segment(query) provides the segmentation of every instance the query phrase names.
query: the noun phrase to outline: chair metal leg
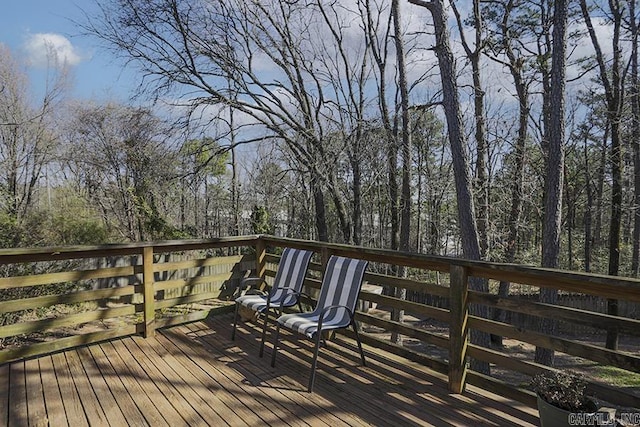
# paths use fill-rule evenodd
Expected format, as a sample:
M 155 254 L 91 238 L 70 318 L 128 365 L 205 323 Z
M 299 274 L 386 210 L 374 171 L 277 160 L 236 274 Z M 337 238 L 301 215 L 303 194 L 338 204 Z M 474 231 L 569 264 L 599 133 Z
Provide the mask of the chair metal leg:
M 259 357 L 263 357 L 265 341 L 266 337 L 266 333 L 269 315 L 268 310 L 265 310 L 264 314 L 263 331 L 262 330 L 261 344 L 259 353 Z
M 363 367 L 364 366 L 366 366 L 365 356 L 364 355 L 363 350 L 358 331 L 358 327 L 356 321 L 352 319 L 352 324 L 355 334 L 359 350 L 361 357 Z
M 275 367 L 276 355 L 277 353 L 279 336 L 280 324 L 276 321 L 276 326 L 274 343 L 273 346 L 271 363 L 271 367 Z
M 233 327 L 232 331 L 231 340 L 235 340 L 235 336 L 237 324 L 238 315 L 239 311 L 239 305 L 240 305 L 237 301 L 235 304 L 235 310 Z
M 315 380 L 315 375 L 320 344 L 322 334 L 319 330 L 316 334 L 316 341 L 313 359 L 312 362 L 311 371 L 308 388 L 308 392 L 312 393 L 313 389 Z

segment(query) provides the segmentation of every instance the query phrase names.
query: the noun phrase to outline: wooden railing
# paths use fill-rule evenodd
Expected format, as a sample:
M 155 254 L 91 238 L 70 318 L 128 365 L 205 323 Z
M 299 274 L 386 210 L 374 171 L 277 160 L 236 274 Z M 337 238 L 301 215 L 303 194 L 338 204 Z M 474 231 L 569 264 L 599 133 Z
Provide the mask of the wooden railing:
M 494 284 L 503 280 L 534 293 L 542 287 L 551 287 L 567 294 L 589 295 L 596 298 L 616 298 L 633 304 L 640 303 L 640 280 L 450 258 L 264 236 L 245 236 L 207 240 L 194 240 L 91 247 L 0 250 L 0 341 L 0 363 L 137 333 L 152 336 L 155 329 L 200 319 L 218 311 L 227 311 L 238 280 L 252 272 L 269 280 L 275 275 L 279 248 L 293 247 L 311 250 L 317 253 L 306 281 L 307 292 L 319 288 L 322 266 L 332 254 L 370 260 L 370 266 L 365 278 L 369 285 L 378 285 L 387 289 L 403 288 L 412 293 L 427 296 L 431 304 L 395 298 L 392 292 L 376 293 L 365 287 L 360 296 L 362 300 L 379 307 L 374 311 L 359 310 L 357 319 L 366 326 L 363 341 L 368 345 L 382 348 L 425 365 L 448 376 L 451 392 L 461 392 L 468 383 L 511 397 L 533 406 L 535 398 L 525 385 L 476 372 L 467 367 L 470 358 L 490 363 L 493 370 L 507 371 L 525 378 L 551 368 L 533 362 L 532 358 L 515 358 L 505 351 L 470 344 L 468 338 L 471 330 L 508 337 L 529 345 L 545 347 L 632 375 L 640 372 L 639 345 L 631 352 L 609 350 L 598 344 L 588 343 L 562 335 L 549 336 L 513 322 L 502 322 L 470 315 L 469 304 L 476 304 L 536 318 L 553 318 L 563 322 L 603 330 L 614 328 L 640 342 L 640 321 L 636 318 L 609 315 L 584 309 L 538 303 L 517 295 L 501 298 L 494 294 L 468 290 L 469 278 L 483 278 Z M 596 396 L 613 404 L 640 407 L 638 392 L 604 384 L 594 376 L 588 387 Z M 380 333 L 366 333 L 373 328 L 389 333 L 397 333 L 423 348 L 419 351 L 392 343 Z M 391 310 L 404 310 L 407 315 L 404 322 L 393 322 L 388 314 Z M 408 278 L 397 278 L 389 272 L 398 266 L 409 267 Z M 440 328 L 437 332 L 417 324 L 416 320 L 437 322 Z M 113 260 L 125 258 L 128 262 L 114 265 Z
M 470 330 L 475 330 L 514 339 L 526 344 L 552 349 L 602 366 L 619 368 L 621 376 L 640 374 L 640 320 L 558 305 L 543 304 L 521 298 L 516 294 L 503 298 L 493 294 L 468 290 L 469 278 L 479 278 L 488 280 L 497 286 L 499 281 L 510 281 L 513 287 L 526 287 L 535 292 L 544 287 L 557 289 L 562 293 L 573 293 L 605 299 L 613 298 L 640 305 L 640 280 L 497 263 L 481 262 L 452 258 L 296 240 L 263 236 L 262 240 L 270 247 L 293 247 L 313 250 L 321 254 L 321 259 L 326 260 L 331 254 L 366 259 L 372 262 L 365 277 L 368 283 L 431 295 L 435 301 L 446 301 L 446 307 L 419 303 L 362 291 L 360 297 L 365 300 L 376 303 L 385 310 L 402 310 L 420 319 L 432 319 L 447 326 L 448 334 L 444 335 L 407 322 L 395 322 L 380 314 L 358 313 L 357 319 L 361 322 L 404 335 L 420 342 L 443 350 L 444 356 L 438 357 L 395 345 L 372 334 L 363 334 L 366 344 L 386 349 L 426 365 L 448 375 L 451 392 L 461 392 L 467 383 L 511 397 L 531 406 L 535 406 L 535 395 L 527 389 L 528 380 L 532 375 L 553 369 L 533 362 L 533 352 L 528 359 L 516 358 L 501 350 L 477 346 L 469 343 Z M 596 345 L 560 335 L 550 336 L 518 325 L 470 315 L 470 304 L 476 304 L 541 318 L 553 318 L 564 322 L 592 327 L 603 331 L 614 328 L 626 335 L 637 339 L 633 352 L 607 350 L 603 345 Z M 594 375 L 587 375 L 591 380 L 587 389 L 598 398 L 614 405 L 640 407 L 640 390 L 630 390 L 605 384 Z M 513 383 L 513 379 L 505 380 L 473 371 L 468 368 L 469 357 L 490 363 L 493 370 L 502 370 L 517 374 L 524 379 L 523 383 Z M 409 278 L 400 278 L 380 273 L 400 265 L 410 268 Z M 423 278 L 434 272 L 440 273 L 440 283 Z M 319 287 L 319 281 L 309 280 L 307 284 L 313 288 Z M 635 384 L 640 376 L 635 376 Z
M 157 328 L 204 318 L 213 307 L 224 311 L 226 306 L 215 302 L 227 300 L 233 291 L 235 282 L 255 268 L 255 252 L 249 248 L 259 247 L 257 236 L 247 237 L 83 247 L 20 249 L 0 250 L 0 338 L 2 345 L 0 352 L 0 363 L 137 333 L 152 337 Z M 223 253 L 243 249 L 244 255 L 230 255 Z M 194 308 L 193 303 L 214 302 L 201 308 Z

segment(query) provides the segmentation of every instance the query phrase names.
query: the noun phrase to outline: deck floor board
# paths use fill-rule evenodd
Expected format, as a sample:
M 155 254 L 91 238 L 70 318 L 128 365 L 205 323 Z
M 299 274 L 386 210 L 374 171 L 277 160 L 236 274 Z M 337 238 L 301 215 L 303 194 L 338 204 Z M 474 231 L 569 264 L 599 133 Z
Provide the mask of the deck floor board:
M 370 382 L 365 382 L 365 387 L 347 387 L 349 375 L 342 375 L 339 371 L 348 369 L 349 366 L 357 367 L 359 360 L 343 360 L 340 364 L 332 356 L 331 352 L 322 351 L 319 362 L 315 390 L 319 396 L 313 399 L 317 404 L 321 405 L 325 410 L 337 415 L 340 421 L 348 425 L 362 425 L 361 417 L 358 412 L 365 411 L 369 417 L 374 416 L 378 423 L 391 425 L 395 419 L 385 409 L 386 403 L 380 401 L 376 393 L 371 393 Z M 306 389 L 310 371 L 311 355 L 311 345 L 303 340 L 299 340 L 285 331 L 281 331 L 282 339 L 275 370 L 270 367 L 271 346 L 266 346 L 264 359 L 258 359 L 257 365 L 266 367 L 269 380 L 264 384 L 274 386 L 274 379 L 284 380 L 289 384 L 288 388 L 308 396 Z M 258 341 L 254 338 L 254 334 L 249 333 L 244 347 L 249 346 L 247 351 L 249 355 L 258 353 Z M 329 367 L 336 369 L 335 373 L 327 369 L 327 364 L 331 361 L 335 362 Z M 235 339 L 243 339 L 243 335 L 240 331 Z M 340 405 L 340 401 L 349 402 L 348 406 Z M 217 329 L 224 326 L 216 323 L 213 328 Z M 325 376 L 327 381 L 319 381 L 320 376 Z M 214 319 L 213 322 L 218 322 L 223 319 Z
M 9 410 L 9 406 L 10 374 L 11 365 L 7 364 L 0 366 L 0 425 L 8 425 Z
M 94 345 L 86 348 L 90 354 L 85 353 L 85 359 L 86 364 L 94 364 L 96 370 L 100 372 L 103 379 L 122 414 L 129 425 L 143 425 L 148 424 L 138 404 L 129 393 L 125 384 L 120 377 L 120 373 L 116 371 L 100 345 Z M 95 370 L 95 380 L 100 381 Z
M 341 337 L 321 349 L 314 393 L 306 393 L 313 347 L 310 341 L 283 331 L 276 367 L 270 367 L 272 346 L 269 335 L 264 357 L 258 358 L 261 331 L 258 325 L 240 322 L 234 342 L 230 340 L 232 315 L 221 315 L 201 321 L 157 331 L 156 336 L 149 338 L 133 336 L 0 366 L 0 425 L 17 426 L 45 425 L 78 427 L 83 425 L 136 426 L 247 426 L 258 425 L 299 427 L 318 426 L 418 425 L 423 426 L 533 426 L 538 424 L 537 410 L 470 385 L 461 396 L 448 393 L 446 377 L 419 364 L 381 350 L 365 347 L 367 366 L 361 366 L 357 347 L 352 340 Z
M 378 422 L 387 425 L 394 425 L 397 421 L 397 412 L 402 412 L 408 422 L 414 417 L 416 402 L 415 397 L 426 387 L 433 387 L 432 383 L 424 380 L 414 374 L 404 372 L 402 364 L 396 366 L 388 358 L 380 361 L 367 356 L 368 367 L 361 367 L 359 356 L 354 346 L 342 347 L 340 343 L 331 343 L 328 349 L 322 349 L 319 358 L 316 385 L 318 390 L 322 387 L 324 395 L 335 397 L 335 402 L 348 401 L 350 411 L 362 417 L 369 417 L 373 415 Z M 285 372 L 299 372 L 298 387 L 305 390 L 308 378 L 311 359 L 312 343 L 305 339 L 284 332 L 279 351 L 276 369 Z M 432 410 L 425 406 L 431 414 L 441 412 L 440 417 L 447 421 L 446 425 L 456 425 L 456 420 L 462 425 L 469 424 L 469 417 L 457 419 L 446 405 L 433 405 Z M 396 393 L 387 393 L 389 384 L 397 388 Z M 435 425 L 441 425 L 439 417 L 436 417 Z M 322 376 L 327 381 L 318 382 Z M 445 388 L 439 391 L 446 393 Z M 478 420 L 473 420 L 476 425 Z
M 28 413 L 29 425 L 32 426 L 46 427 L 48 423 L 45 406 L 43 384 L 39 362 L 37 359 L 32 359 L 25 362 L 26 386 L 26 397 L 28 404 Z
M 100 346 L 111 363 L 117 376 L 121 379 L 124 386 L 123 392 L 130 394 L 137 407 L 141 410 L 147 422 L 154 426 L 172 426 L 168 420 L 173 418 L 175 410 L 171 405 L 158 409 L 154 397 L 160 400 L 166 401 L 166 398 L 159 393 L 149 396 L 143 386 L 145 384 L 151 383 L 150 378 L 139 377 L 127 367 L 131 363 L 136 362 L 128 357 L 125 361 L 114 347 L 111 341 Z
M 190 401 L 182 397 L 183 395 L 173 384 L 155 363 L 152 363 L 147 356 L 137 344 L 132 340 L 126 340 L 126 351 L 130 351 L 134 356 L 142 368 L 155 383 L 160 391 L 174 407 L 179 414 L 186 423 L 192 425 L 201 425 L 205 424 L 205 419 L 198 413 L 202 408 L 195 409 Z M 122 346 L 120 351 L 125 351 L 123 342 L 121 342 Z
M 71 376 L 78 391 L 81 404 L 84 410 L 86 415 L 92 426 L 100 427 L 109 425 L 108 419 L 95 392 L 95 385 L 97 382 L 92 383 L 86 375 L 85 371 L 77 351 L 67 351 L 65 353 Z M 29 399 L 29 408 L 33 402 Z
M 122 411 L 120 406 L 114 397 L 108 385 L 102 375 L 89 349 L 85 347 L 77 349 L 78 357 L 82 364 L 88 378 L 89 384 L 87 384 L 93 391 L 95 396 L 108 420 L 108 424 L 115 426 L 124 426 L 128 425 L 127 418 Z
M 218 394 L 213 394 L 192 376 L 188 372 L 181 363 L 177 362 L 172 356 L 168 355 L 163 355 L 163 352 L 157 353 L 154 347 L 155 340 L 149 340 L 142 339 L 135 340 L 135 344 L 146 354 L 149 361 L 153 361 L 158 369 L 162 372 L 168 382 L 174 386 L 179 394 L 185 400 L 191 404 L 194 409 L 203 420 L 212 424 L 221 425 L 226 425 L 225 417 L 230 418 L 228 414 L 232 413 L 219 398 Z M 157 357 L 159 354 L 164 356 Z
M 269 375 L 259 367 L 264 360 L 256 357 L 250 357 L 245 353 L 235 351 L 233 344 L 224 337 L 216 335 L 215 337 L 210 334 L 201 335 L 197 329 L 186 328 L 184 332 L 199 338 L 204 347 L 203 349 L 209 354 L 214 355 L 215 359 L 223 362 L 234 367 L 228 380 L 235 383 L 244 384 L 246 389 L 259 391 L 258 398 L 264 407 L 277 411 L 283 424 L 294 426 L 304 426 L 311 425 L 328 426 L 333 417 L 310 418 L 313 414 L 313 408 L 307 410 L 307 406 L 312 407 L 313 405 L 299 406 L 300 398 L 299 393 L 285 392 L 290 386 L 285 383 L 280 382 L 277 387 L 260 387 L 260 383 Z M 223 353 L 219 352 L 220 343 L 228 349 Z M 326 410 L 321 412 L 326 415 Z M 275 405 L 269 402 L 277 402 Z
M 10 371 L 10 380 L 9 384 L 10 388 L 9 393 L 9 426 L 28 426 L 28 418 L 26 392 L 26 379 L 25 364 L 23 360 L 12 364 Z
M 189 349 L 189 355 L 185 354 L 181 348 L 166 337 L 161 335 L 156 339 L 173 358 L 176 362 L 187 370 L 187 375 L 199 386 L 218 396 L 219 402 L 216 406 L 219 410 L 223 420 L 228 423 L 235 421 L 239 425 L 258 425 L 263 423 L 258 412 L 249 405 L 256 403 L 251 394 L 245 394 L 239 384 L 228 381 L 226 377 L 219 374 L 217 370 L 210 367 L 207 358 L 201 358 L 196 352 L 197 348 Z M 246 397 L 247 403 L 241 401 L 242 396 Z
M 43 386 L 43 397 L 46 410 L 48 423 L 52 426 L 56 426 L 65 427 L 69 425 L 64 409 L 62 399 L 51 356 L 45 356 L 38 359 L 41 378 Z
M 57 353 L 52 355 L 53 364 L 57 380 L 60 388 L 65 414 L 71 425 L 75 426 L 88 426 L 89 424 L 85 413 L 77 390 L 73 381 L 66 357 L 65 353 Z

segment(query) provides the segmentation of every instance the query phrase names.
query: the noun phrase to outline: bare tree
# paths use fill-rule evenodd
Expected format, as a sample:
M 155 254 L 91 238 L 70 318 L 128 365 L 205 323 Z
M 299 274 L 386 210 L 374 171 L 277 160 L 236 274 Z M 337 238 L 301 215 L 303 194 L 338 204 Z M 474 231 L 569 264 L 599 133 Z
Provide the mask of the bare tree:
M 42 178 L 54 156 L 57 139 L 53 124 L 56 116 L 56 110 L 60 105 L 67 87 L 66 71 L 64 65 L 59 63 L 54 55 L 49 56 L 49 78 L 46 82 L 42 98 L 34 103 L 29 97 L 30 92 L 27 76 L 8 48 L 0 44 L 0 208 L 19 229 L 27 215 L 34 210 L 34 200 Z M 8 243 L 18 247 L 21 243 L 18 235 L 14 235 L 14 241 Z
M 629 96 L 631 105 L 632 135 L 631 140 L 633 158 L 634 200 L 635 198 L 634 214 L 633 241 L 631 270 L 634 277 L 637 277 L 640 271 L 640 95 L 639 90 L 640 80 L 638 74 L 638 46 L 639 26 L 636 17 L 636 10 L 635 1 L 628 0 L 629 14 L 629 29 L 631 41 L 630 70 L 630 90 Z
M 611 148 L 612 188 L 611 213 L 609 232 L 609 256 L 608 275 L 618 275 L 620 263 L 622 210 L 622 181 L 623 153 L 620 128 L 622 115 L 624 76 L 624 67 L 621 56 L 621 38 L 623 10 L 624 6 L 621 1 L 609 1 L 609 13 L 613 31 L 612 44 L 612 57 L 610 63 L 605 56 L 600 45 L 600 41 L 592 23 L 590 10 L 586 0 L 580 0 L 580 7 L 594 49 L 600 78 L 605 94 L 607 106 L 607 118 L 610 126 Z M 617 349 L 618 343 L 618 331 L 612 329 L 607 332 L 606 348 Z M 611 315 L 618 315 L 618 304 L 616 299 L 609 299 L 607 312 Z
M 415 219 L 417 239 L 416 249 L 420 252 L 425 251 L 432 254 L 441 255 L 447 246 L 448 235 L 446 210 L 455 204 L 455 196 L 452 189 L 451 163 L 444 160 L 449 158 L 448 147 L 444 133 L 444 124 L 429 110 L 413 111 L 412 144 L 415 154 L 417 194 Z M 425 242 L 423 247 L 423 238 Z
M 477 226 L 481 257 L 485 258 L 489 248 L 489 238 L 488 234 L 489 222 L 489 191 L 490 185 L 488 174 L 488 146 L 486 124 L 486 117 L 484 101 L 485 92 L 482 86 L 481 75 L 481 60 L 486 44 L 482 34 L 484 25 L 480 5 L 480 0 L 473 0 L 473 8 L 472 21 L 474 33 L 474 44 L 472 49 L 467 40 L 461 16 L 455 1 L 450 0 L 450 3 L 455 15 L 462 44 L 466 55 L 471 65 L 473 86 L 474 107 L 476 155 L 475 178 L 476 183 L 475 188 L 477 194 L 476 198 L 478 207 L 477 212 Z
M 336 176 L 336 147 L 327 145 L 335 141 L 332 125 L 346 107 L 354 115 L 351 142 L 357 143 L 364 103 L 363 83 L 366 79 L 367 68 L 362 62 L 366 55 L 366 43 L 350 48 L 353 39 L 347 39 L 342 14 L 351 12 L 334 4 L 319 1 L 310 3 L 270 1 L 263 2 L 221 1 L 195 3 L 184 0 L 122 0 L 103 7 L 101 16 L 89 19 L 85 26 L 89 32 L 103 39 L 115 50 L 137 64 L 147 77 L 141 88 L 157 97 L 172 93 L 193 112 L 201 112 L 203 108 L 226 105 L 248 118 L 244 138 L 237 137 L 235 144 L 248 143 L 256 133 L 275 138 L 285 144 L 299 163 L 310 176 L 310 186 L 314 196 L 318 237 L 322 240 L 328 240 L 327 211 L 328 200 L 332 201 L 344 241 L 351 241 L 352 222 Z M 357 147 L 351 144 L 348 151 L 352 157 L 355 196 L 352 218 L 359 235 L 360 202 L 359 197 Z M 337 91 L 331 89 L 333 82 L 348 83 Z
M 411 198 L 411 119 L 409 103 L 409 86 L 407 80 L 405 49 L 401 27 L 402 23 L 401 10 L 399 0 L 392 0 L 392 11 L 394 35 L 398 72 L 398 83 L 400 94 L 401 132 L 402 181 L 401 188 L 402 188 L 400 202 L 401 221 L 400 240 L 400 250 L 409 252 L 410 248 L 410 242 Z
M 494 9 L 489 15 L 496 18 L 496 28 L 492 43 L 490 47 L 493 54 L 490 58 L 507 67 L 514 83 L 515 95 L 518 101 L 518 124 L 515 145 L 513 149 L 514 165 L 511 180 L 511 201 L 507 223 L 508 231 L 504 248 L 504 262 L 510 263 L 514 262 L 518 246 L 518 238 L 523 207 L 523 193 L 526 155 L 526 145 L 528 137 L 529 117 L 531 110 L 529 95 L 529 87 L 532 81 L 532 77 L 525 74 L 527 63 L 533 59 L 524 57 L 520 54 L 521 50 L 513 46 L 520 43 L 522 34 L 513 21 L 517 21 L 517 17 L 513 17 L 516 7 L 515 0 L 508 0 L 504 2 L 496 2 L 490 6 Z M 505 297 L 509 294 L 510 283 L 502 280 L 499 285 L 498 295 Z M 505 311 L 501 310 L 494 310 L 494 320 L 504 320 Z M 497 344 L 501 345 L 501 337 L 492 336 L 492 340 Z M 501 59 L 502 54 L 507 60 Z
M 398 83 L 400 95 L 401 128 L 400 132 L 401 138 L 402 176 L 400 204 L 400 251 L 410 252 L 411 192 L 411 118 L 409 106 L 409 88 L 407 80 L 406 62 L 402 30 L 401 29 L 402 20 L 399 0 L 392 0 L 392 14 L 394 33 L 394 38 L 398 71 Z M 404 310 L 395 310 L 392 314 L 392 320 L 399 322 L 403 321 Z M 407 292 L 406 288 L 396 288 L 395 297 L 406 300 Z M 401 343 L 401 337 L 395 331 L 392 335 L 392 342 Z M 399 276 L 406 276 L 406 268 L 400 268 Z
M 442 87 L 442 103 L 447 121 L 448 134 L 452 157 L 457 198 L 457 208 L 460 233 L 464 256 L 468 259 L 479 260 L 481 255 L 477 229 L 468 158 L 466 151 L 466 139 L 463 128 L 458 91 L 455 81 L 456 74 L 454 57 L 450 46 L 449 33 L 446 14 L 443 0 L 424 1 L 420 0 L 409 0 L 409 2 L 426 8 L 432 14 L 435 31 L 435 44 L 434 48 L 439 64 Z M 490 343 L 488 334 L 473 330 L 470 338 L 474 343 L 488 347 Z M 481 280 L 473 280 L 470 287 L 484 292 L 488 291 L 488 284 Z M 474 368 L 482 372 L 489 373 L 489 364 L 474 359 L 472 363 Z M 473 306 L 472 311 L 477 315 L 486 317 L 486 307 Z
M 548 96 L 549 100 L 547 104 L 551 106 L 548 139 L 546 147 L 546 168 L 544 198 L 544 210 L 542 260 L 542 267 L 557 268 L 560 252 L 560 240 L 562 209 L 562 197 L 564 170 L 565 93 L 566 55 L 566 39 L 568 6 L 566 0 L 555 1 L 553 24 L 553 46 L 551 72 L 551 90 Z M 554 357 L 553 350 L 537 346 L 535 360 L 539 363 L 553 365 Z M 540 291 L 540 302 L 553 303 L 557 300 L 557 289 L 543 288 Z M 547 333 L 555 331 L 555 322 L 542 318 L 540 330 Z
M 166 222 L 165 215 L 159 210 L 157 200 L 163 197 L 161 190 L 170 191 L 170 180 L 178 176 L 171 153 L 166 144 L 166 132 L 159 121 L 148 110 L 109 104 L 78 107 L 74 114 L 74 120 L 70 123 L 67 138 L 66 165 L 85 187 L 92 202 L 99 207 L 108 226 L 127 240 L 136 241 L 148 239 L 171 238 L 173 230 Z
M 390 45 L 390 32 L 392 28 L 392 17 L 390 13 L 386 21 L 382 21 L 383 14 L 380 6 L 371 0 L 364 0 L 363 5 L 363 26 L 368 37 L 372 56 L 376 67 L 377 99 L 380 112 L 380 120 L 384 131 L 383 135 L 386 141 L 387 173 L 387 189 L 389 209 L 390 229 L 389 247 L 395 251 L 399 248 L 400 230 L 400 224 L 399 187 L 397 178 L 398 172 L 397 168 L 398 158 L 398 142 L 395 133 L 397 116 L 389 107 L 387 81 L 388 69 L 387 71 Z
M 355 35 L 349 32 L 349 22 L 353 19 L 363 19 L 363 10 L 346 12 L 332 3 L 316 0 L 314 6 L 322 18 L 323 28 L 330 37 L 317 36 L 320 45 L 314 55 L 315 60 L 319 62 L 317 72 L 321 74 L 321 79 L 329 83 L 326 97 L 335 100 L 336 108 L 334 114 L 327 118 L 332 137 L 338 140 L 346 153 L 349 162 L 350 178 L 345 180 L 350 185 L 350 197 L 343 197 L 351 200 L 351 220 L 340 218 L 344 241 L 360 245 L 362 240 L 362 158 L 364 134 L 370 126 L 367 116 L 367 110 L 372 100 L 365 90 L 367 84 L 371 78 L 372 71 L 369 62 L 371 38 L 365 32 L 369 30 L 365 24 L 361 34 Z M 336 174 L 333 174 L 330 185 L 335 206 L 344 205 L 339 189 Z M 348 210 L 343 208 L 337 210 L 338 215 Z

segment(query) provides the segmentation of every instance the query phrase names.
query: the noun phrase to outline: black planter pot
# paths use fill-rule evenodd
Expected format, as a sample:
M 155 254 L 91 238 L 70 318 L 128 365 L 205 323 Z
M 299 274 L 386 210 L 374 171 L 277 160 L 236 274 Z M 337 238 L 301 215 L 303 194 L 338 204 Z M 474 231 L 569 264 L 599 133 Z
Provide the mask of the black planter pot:
M 606 414 L 601 414 L 596 411 L 592 412 L 584 413 L 571 412 L 553 405 L 538 396 L 537 401 L 540 423 L 541 427 L 566 427 L 571 426 L 612 425 L 616 424 L 606 424 L 609 420 L 605 420 Z M 605 424 L 598 424 L 603 421 Z

